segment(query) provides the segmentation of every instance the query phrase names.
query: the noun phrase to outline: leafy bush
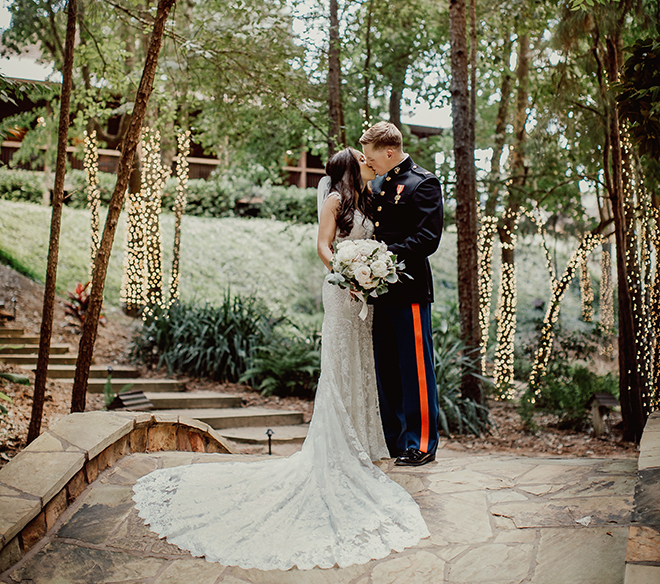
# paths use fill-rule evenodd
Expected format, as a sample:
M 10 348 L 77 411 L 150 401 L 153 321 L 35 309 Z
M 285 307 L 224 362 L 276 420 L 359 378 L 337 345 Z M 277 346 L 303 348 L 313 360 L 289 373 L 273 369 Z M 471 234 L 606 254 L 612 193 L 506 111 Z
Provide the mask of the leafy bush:
M 608 393 L 618 397 L 618 376 L 612 373 L 600 376 L 580 364 L 574 364 L 565 369 L 559 370 L 558 368 L 550 369 L 540 387 L 540 394 L 535 397 L 534 405 L 538 409 L 557 415 L 559 429 L 584 430 L 589 426 L 589 417 L 590 413 L 587 408 L 587 404 L 594 393 Z M 521 416 L 528 418 L 528 426 L 533 414 L 533 409 L 529 407 L 532 402 L 532 396 L 528 393 L 521 397 Z
M 261 206 L 259 216 L 296 223 L 315 223 L 317 220 L 317 196 L 315 188 L 301 189 L 294 186 L 285 187 L 279 186 L 271 186 L 264 198 L 264 202 Z
M 463 434 L 469 432 L 477 436 L 488 430 L 491 423 L 488 407 L 461 396 L 461 382 L 465 369 L 476 376 L 486 385 L 489 381 L 477 373 L 480 357 L 479 351 L 470 354 L 461 338 L 457 303 L 442 305 L 439 310 L 432 312 L 432 319 L 435 369 L 439 406 L 440 423 L 443 431 L 449 436 L 453 433 Z
M 69 207 L 80 209 L 88 208 L 87 181 L 85 170 L 69 170 L 66 176 L 68 191 L 68 196 L 65 202 Z M 115 174 L 103 172 L 97 174 L 99 185 L 101 205 L 108 206 L 116 184 L 117 178 Z
M 0 198 L 12 201 L 19 201 L 35 203 L 41 203 L 44 190 L 43 173 L 33 171 L 0 169 Z
M 316 328 L 306 332 L 295 327 L 290 333 L 281 332 L 273 337 L 270 343 L 257 348 L 251 362 L 251 366 L 240 379 L 248 382 L 264 395 L 276 394 L 281 396 L 294 395 L 313 399 L 316 389 L 320 373 L 320 336 Z
M 262 303 L 253 297 L 233 296 L 227 291 L 221 306 L 215 307 L 209 305 L 199 306 L 176 303 L 168 308 L 157 308 L 148 318 L 133 341 L 131 354 L 134 359 L 156 367 L 166 366 L 170 374 L 180 373 L 217 380 L 236 382 L 248 368 L 256 347 L 265 345 L 270 341 L 276 321 Z

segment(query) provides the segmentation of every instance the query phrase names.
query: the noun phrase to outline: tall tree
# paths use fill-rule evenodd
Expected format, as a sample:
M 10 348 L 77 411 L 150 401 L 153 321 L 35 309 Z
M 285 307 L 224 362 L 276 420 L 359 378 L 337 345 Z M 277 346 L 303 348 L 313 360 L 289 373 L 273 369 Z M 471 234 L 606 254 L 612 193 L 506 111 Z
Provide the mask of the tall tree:
M 142 76 L 135 98 L 135 103 L 126 135 L 122 144 L 122 153 L 119 164 L 117 180 L 109 206 L 103 234 L 94 265 L 93 285 L 79 347 L 79 353 L 73 385 L 71 411 L 76 412 L 84 411 L 85 407 L 87 386 L 103 299 L 103 293 L 110 253 L 119 217 L 123 204 L 132 166 L 148 104 L 153 88 L 153 84 L 167 19 L 176 0 L 159 0 L 156 16 L 154 21 Z
M 67 0 L 67 23 L 62 72 L 62 89 L 61 93 L 56 168 L 52 204 L 50 238 L 46 276 L 38 358 L 31 416 L 27 439 L 27 444 L 36 439 L 40 433 L 50 353 L 57 277 L 57 268 L 64 188 L 64 181 L 66 170 L 66 151 L 68 143 L 69 113 L 72 83 L 77 7 L 77 0 Z
M 468 60 L 465 0 L 450 0 L 449 6 L 452 79 L 451 83 L 453 130 L 456 183 L 456 218 L 458 238 L 457 246 L 458 268 L 458 285 L 461 337 L 465 340 L 466 350 L 477 356 L 480 350 L 479 303 L 478 288 L 476 179 L 474 160 L 474 128 L 470 126 L 474 119 L 470 112 L 470 101 L 468 89 Z M 479 379 L 466 369 L 462 382 L 462 394 L 480 404 L 483 400 L 483 393 Z
M 328 148 L 328 157 L 330 157 L 346 143 L 345 133 L 342 122 L 341 75 L 339 25 L 338 0 L 330 0 L 330 17 L 328 59 L 328 97 L 329 119 Z

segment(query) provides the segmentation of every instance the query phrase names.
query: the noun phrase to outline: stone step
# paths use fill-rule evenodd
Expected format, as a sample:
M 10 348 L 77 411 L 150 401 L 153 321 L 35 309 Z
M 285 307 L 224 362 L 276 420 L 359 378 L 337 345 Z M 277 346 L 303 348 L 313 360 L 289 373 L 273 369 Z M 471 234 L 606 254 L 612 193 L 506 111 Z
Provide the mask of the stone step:
M 247 407 L 245 408 L 198 409 L 162 410 L 151 410 L 151 414 L 163 414 L 187 416 L 207 423 L 215 429 L 220 429 L 242 427 L 284 426 L 302 424 L 304 415 L 300 412 L 279 410 L 257 407 Z
M 27 355 L 15 354 L 9 355 L 0 355 L 0 361 L 7 363 L 21 365 L 25 366 L 37 364 L 38 356 L 37 354 L 29 354 Z M 49 365 L 75 365 L 77 361 L 77 355 L 73 354 L 56 355 L 50 354 L 49 357 Z
M 271 439 L 272 444 L 291 444 L 304 442 L 310 424 L 300 424 L 302 425 L 280 426 L 276 426 L 272 428 L 268 426 L 240 427 L 236 428 L 226 428 L 221 430 L 220 434 L 224 437 L 235 442 L 249 444 L 268 444 L 268 437 L 267 432 L 270 428 L 273 432 Z
M 56 364 L 49 362 L 47 378 L 69 379 L 73 379 L 75 374 L 76 366 L 68 364 Z M 121 365 L 112 365 L 112 376 L 122 379 L 139 377 L 139 371 L 133 367 Z M 108 365 L 93 365 L 90 367 L 89 378 L 100 378 L 107 379 L 108 373 Z M 24 368 L 34 371 L 35 367 L 32 365 L 24 365 Z
M 117 394 L 124 386 L 131 385 L 130 390 L 139 390 L 145 392 L 174 392 L 185 391 L 185 383 L 180 381 L 169 379 L 128 378 L 112 378 L 112 385 L 113 389 Z M 88 393 L 102 393 L 106 382 L 105 378 L 90 378 L 88 381 Z M 60 381 L 66 383 L 73 382 L 73 379 L 61 379 Z
M 16 335 L 4 337 L 0 336 L 0 344 L 12 344 L 10 345 L 22 344 L 39 345 L 40 341 L 40 337 L 37 335 Z
M 7 327 L 0 326 L 0 339 L 5 339 L 3 338 L 9 337 L 22 336 L 24 333 L 24 329 L 21 328 Z
M 218 392 L 204 391 L 205 392 L 158 393 L 145 392 L 146 397 L 151 401 L 155 409 L 161 410 L 180 409 L 201 409 L 240 408 L 242 400 L 240 395 L 222 393 Z
M 25 344 L 13 343 L 7 339 L 3 339 L 0 343 L 0 355 L 27 354 L 38 354 L 39 348 L 39 344 Z M 50 354 L 64 354 L 68 353 L 70 349 L 68 345 L 60 344 L 52 344 L 50 348 Z

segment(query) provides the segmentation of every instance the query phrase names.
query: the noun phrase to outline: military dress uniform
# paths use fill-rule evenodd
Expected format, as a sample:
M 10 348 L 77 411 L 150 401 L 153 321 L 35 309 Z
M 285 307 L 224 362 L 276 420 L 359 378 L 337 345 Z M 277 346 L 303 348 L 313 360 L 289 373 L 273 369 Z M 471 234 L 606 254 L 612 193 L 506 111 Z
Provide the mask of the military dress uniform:
M 373 300 L 374 310 L 373 339 L 381 413 L 386 440 L 391 455 L 397 457 L 412 447 L 424 453 L 435 453 L 438 443 L 438 405 L 432 343 L 430 305 L 433 301 L 433 284 L 428 256 L 435 252 L 439 244 L 443 225 L 442 193 L 440 183 L 434 174 L 416 165 L 409 156 L 384 176 L 375 180 L 372 187 L 374 192 L 373 213 L 375 230 L 374 238 L 387 244 L 389 250 L 405 263 L 405 271 L 412 279 L 403 276 L 400 281 L 390 286 L 387 293 Z

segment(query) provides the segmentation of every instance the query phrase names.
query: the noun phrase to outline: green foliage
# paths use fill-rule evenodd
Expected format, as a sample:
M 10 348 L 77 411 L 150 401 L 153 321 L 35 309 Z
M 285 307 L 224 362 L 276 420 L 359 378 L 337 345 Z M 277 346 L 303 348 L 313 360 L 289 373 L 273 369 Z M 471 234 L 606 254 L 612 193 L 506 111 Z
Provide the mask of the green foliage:
M 589 412 L 587 408 L 587 404 L 594 393 L 608 393 L 618 397 L 618 388 L 619 382 L 618 375 L 611 373 L 601 376 L 596 374 L 583 365 L 579 364 L 573 364 L 563 371 L 554 370 L 546 376 L 542 385 L 540 395 L 536 398 L 536 402 L 533 407 L 531 397 L 528 393 L 522 396 L 519 408 L 519 413 L 528 426 L 533 426 L 533 414 L 535 409 L 558 415 L 558 428 L 581 431 L 589 427 Z
M 19 375 L 10 373 L 0 373 L 0 379 L 5 379 L 13 383 L 24 385 L 30 385 L 29 378 L 23 375 Z
M 134 383 L 130 383 L 123 386 L 119 391 L 115 393 L 113 389 L 112 380 L 112 376 L 113 375 L 109 374 L 106 379 L 103 389 L 104 401 L 105 407 L 107 410 L 114 400 L 119 394 L 129 391 L 134 385 Z
M 268 344 L 256 348 L 250 367 L 241 377 L 240 382 L 247 382 L 264 395 L 276 394 L 281 396 L 294 395 L 312 399 L 315 393 L 320 373 L 320 347 L 321 341 L 319 331 L 315 328 L 307 331 L 295 327 L 284 331 L 279 329 Z
M 10 397 L 5 394 L 1 392 L 0 393 L 0 400 L 8 401 L 9 403 L 13 403 L 13 401 Z M 8 409 L 1 402 L 0 404 L 0 414 L 5 415 L 8 413 Z
M 629 129 L 633 138 L 633 142 L 639 149 L 640 154 L 649 156 L 656 160 L 660 159 L 660 37 L 637 40 L 632 47 L 627 48 L 628 55 L 622 70 L 621 80 L 617 87 L 620 92 L 617 96 L 620 117 L 629 122 Z
M 66 176 L 68 195 L 64 203 L 71 208 L 84 209 L 88 208 L 87 184 L 87 180 L 85 171 L 79 170 L 69 170 Z M 103 172 L 97 172 L 99 187 L 101 205 L 108 206 L 117 180 L 116 174 Z
M 41 204 L 44 190 L 44 174 L 40 172 L 21 170 L 8 170 L 0 167 L 0 198 L 12 201 L 21 201 Z
M 557 334 L 546 372 L 538 387 L 538 395 L 534 396 L 530 388 L 521 396 L 518 406 L 518 412 L 526 428 L 531 431 L 535 431 L 534 414 L 538 410 L 555 414 L 558 418 L 558 426 L 563 429 L 582 430 L 588 426 L 588 414 L 586 406 L 593 393 L 609 393 L 618 396 L 618 376 L 611 373 L 603 376 L 599 376 L 587 369 L 584 364 L 597 350 L 600 336 L 599 329 L 595 326 L 593 330 L 566 332 L 560 328 Z M 527 347 L 527 353 L 533 352 L 533 347 Z
M 216 307 L 207 304 L 203 306 L 176 303 L 168 308 L 156 308 L 153 314 L 148 317 L 133 341 L 131 354 L 134 360 L 158 367 L 165 366 L 170 374 L 177 373 L 223 381 L 237 382 L 248 368 L 256 347 L 266 345 L 272 336 L 273 328 L 277 322 L 266 307 L 255 298 L 232 295 L 227 290 L 221 305 Z
M 478 351 L 471 354 L 466 348 L 465 342 L 459 338 L 458 311 L 456 304 L 446 306 L 444 312 L 432 313 L 435 369 L 441 426 L 446 435 L 470 433 L 477 435 L 487 431 L 491 423 L 488 408 L 469 399 L 461 396 L 461 381 L 465 370 L 480 378 L 485 385 L 489 380 L 477 374 L 480 357 Z

